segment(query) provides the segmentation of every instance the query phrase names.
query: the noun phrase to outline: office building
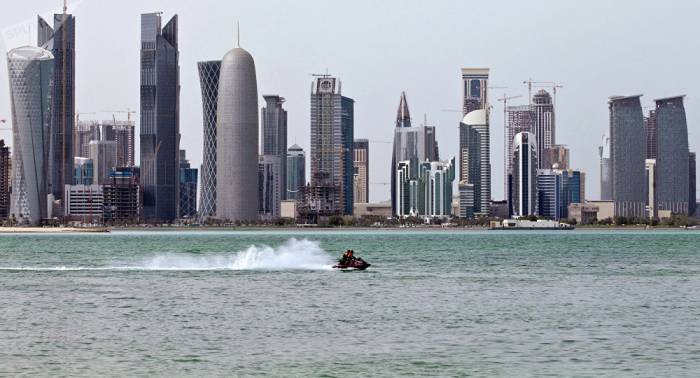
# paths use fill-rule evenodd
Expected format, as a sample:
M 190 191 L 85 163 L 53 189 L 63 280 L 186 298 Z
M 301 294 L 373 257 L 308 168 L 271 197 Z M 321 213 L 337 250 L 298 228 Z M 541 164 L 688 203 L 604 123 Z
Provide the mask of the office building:
M 237 46 L 226 53 L 222 60 L 218 93 L 216 177 L 216 213 L 218 218 L 236 221 L 250 221 L 258 218 L 258 148 L 259 144 L 258 131 L 258 102 L 255 64 L 252 56 L 245 50 Z
M 353 190 L 354 196 L 354 203 L 369 203 L 369 139 L 354 139 L 354 160 L 353 164 L 354 168 L 354 186 Z
M 265 105 L 261 110 L 262 139 L 260 148 L 262 155 L 271 156 L 276 156 L 279 162 L 276 166 L 278 170 L 272 173 L 277 176 L 276 180 L 278 183 L 277 189 L 281 192 L 274 197 L 280 200 L 286 199 L 286 191 L 287 165 L 282 163 L 286 161 L 287 149 L 287 111 L 282 107 L 285 99 L 277 95 L 264 95 Z
M 306 164 L 305 151 L 299 146 L 295 144 L 288 148 L 286 162 L 287 167 L 286 171 L 287 173 L 286 188 L 287 191 L 286 198 L 299 200 L 299 190 L 306 185 L 305 170 Z
M 161 28 L 161 13 L 141 14 L 141 58 L 140 119 L 141 183 L 143 187 L 143 197 L 144 217 L 147 222 L 171 222 L 177 218 L 179 199 L 179 165 L 178 158 L 179 152 L 180 96 L 178 36 L 178 15 L 173 16 L 165 26 Z
M 13 141 L 12 176 L 12 187 L 10 213 L 19 223 L 38 224 L 47 215 L 47 200 L 48 146 L 51 122 L 51 97 L 53 81 L 54 58 L 50 51 L 40 48 L 27 46 L 14 49 L 8 52 L 7 59 L 12 115 Z
M 615 203 L 615 215 L 627 218 L 642 218 L 646 216 L 645 163 L 646 145 L 643 114 L 640 99 L 641 95 L 624 97 L 618 96 L 609 99 L 610 126 L 610 165 L 612 192 L 612 199 Z
M 488 108 L 488 90 L 489 68 L 462 68 L 461 71 L 462 76 L 463 98 L 462 102 L 463 106 L 463 117 L 475 110 L 486 109 Z
M 473 211 L 473 216 L 489 216 L 489 203 L 491 199 L 491 175 L 490 152 L 490 133 L 487 109 L 481 109 L 470 112 L 465 116 L 460 124 L 460 184 L 466 190 L 460 190 L 460 196 L 473 196 L 474 203 L 469 211 L 459 212 L 465 214 Z M 460 205 L 467 202 L 467 198 L 460 197 Z M 471 187 L 466 185 L 471 183 Z
M 103 218 L 104 210 L 104 204 L 103 189 L 102 185 L 65 185 L 65 215 L 67 219 L 84 223 L 101 223 Z
M 78 121 L 74 129 L 73 142 L 74 157 L 78 157 L 85 158 L 89 157 L 89 142 L 95 140 L 101 140 L 101 129 L 98 121 L 90 120 L 88 121 Z
M 197 217 L 197 196 L 198 174 L 198 168 L 192 168 L 186 157 L 186 150 L 180 150 L 180 159 L 179 196 L 179 218 L 186 218 L 191 219 Z
M 551 95 L 546 91 L 541 89 L 532 97 L 532 109 L 535 118 L 534 123 L 534 133 L 538 147 L 539 169 L 547 169 L 552 166 L 545 166 L 546 161 L 542 158 L 545 156 L 545 150 L 552 148 L 555 144 L 555 113 Z
M 203 116 L 203 159 L 200 180 L 201 186 L 200 190 L 199 213 L 200 218 L 205 220 L 216 215 L 216 178 L 217 136 L 217 121 L 218 89 L 221 65 L 221 61 L 205 61 L 197 63 L 200 82 L 202 100 Z
M 259 203 L 258 208 L 261 217 L 268 220 L 272 219 L 279 218 L 281 214 L 281 204 L 282 182 L 280 173 L 281 169 L 282 161 L 278 155 L 262 155 L 259 157 L 258 172 L 258 182 L 259 188 L 258 199 Z
M 108 182 L 103 187 L 104 221 L 116 224 L 137 224 L 140 220 L 142 211 L 141 194 L 139 183 L 139 168 L 135 167 L 119 167 L 114 171 L 112 171 Z
M 134 135 L 135 123 L 129 119 L 130 120 L 125 121 L 113 119 L 114 120 L 106 120 L 101 122 L 101 132 L 102 140 L 109 141 L 114 141 L 116 144 L 116 166 L 121 167 L 134 167 Z
M 689 214 L 688 198 L 689 200 L 689 184 L 688 180 L 689 160 L 688 130 L 684 105 L 684 96 L 677 96 L 655 100 L 656 106 L 657 152 L 656 164 L 657 194 L 656 198 L 659 211 L 670 211 L 674 214 Z
M 394 215 L 401 217 L 413 216 L 430 217 L 447 217 L 452 216 L 452 191 L 453 183 L 456 177 L 455 170 L 455 158 L 448 161 L 428 161 L 418 162 L 414 159 L 397 162 L 396 182 L 397 188 L 396 204 L 397 208 Z
M 535 114 L 529 105 L 521 105 L 517 106 L 510 106 L 506 107 L 506 123 L 504 133 L 504 179 L 505 193 L 508 193 L 509 188 L 508 185 L 509 175 L 511 174 L 513 157 L 513 142 L 516 134 L 523 132 L 534 132 L 535 124 Z
M 696 153 L 690 151 L 689 156 L 689 198 L 688 202 L 689 210 L 689 214 L 693 215 L 696 211 L 697 207 L 697 197 L 696 176 Z
M 11 179 L 11 165 L 12 161 L 10 155 L 10 151 L 9 146 L 6 146 L 4 140 L 0 139 L 0 219 L 8 219 L 10 212 Z
M 549 148 L 544 149 L 542 158 L 543 162 L 541 165 L 543 168 L 541 169 L 569 169 L 570 151 L 566 146 L 562 145 L 554 145 Z
M 658 218 L 657 195 L 656 163 L 656 159 L 645 159 L 645 174 L 646 184 L 647 202 L 646 206 L 647 216 L 650 219 L 654 219 Z
M 353 208 L 353 155 L 354 101 L 349 98 L 342 96 L 341 83 L 339 79 L 325 75 L 316 79 L 312 85 L 311 92 L 311 140 L 310 146 L 311 186 L 321 185 L 319 181 L 324 181 L 322 187 L 339 187 L 339 212 L 346 214 L 352 214 Z M 333 203 L 330 198 L 324 203 Z M 319 194 L 326 191 L 318 191 Z
M 51 106 L 52 110 L 48 144 L 48 191 L 57 200 L 63 199 L 64 185 L 72 183 L 73 169 L 73 133 L 75 114 L 75 16 L 67 14 L 64 7 L 64 14 L 54 14 L 53 28 L 42 18 L 38 17 L 38 46 L 51 52 L 54 58 L 53 81 L 52 91 L 50 95 Z
M 116 161 L 117 144 L 113 141 L 91 141 L 89 145 L 90 153 L 90 160 L 92 160 L 94 171 L 93 184 L 102 185 L 106 182 L 109 177 L 111 172 L 116 166 L 117 159 Z
M 564 220 L 570 218 L 568 213 L 569 205 L 573 203 L 581 203 L 585 202 L 585 175 L 583 172 L 574 170 L 548 169 L 544 169 L 537 172 L 538 210 L 537 215 L 555 220 Z
M 537 202 L 538 198 L 537 193 L 537 172 L 538 162 L 536 141 L 534 134 L 527 132 L 517 133 L 514 139 L 513 144 L 514 153 L 513 153 L 511 203 L 511 207 L 515 216 L 523 216 L 536 215 L 538 208 Z
M 606 133 L 602 138 L 602 143 L 599 147 L 600 171 L 600 199 L 604 201 L 612 201 L 612 177 L 610 157 L 610 139 Z
M 88 158 L 78 157 L 74 157 L 74 177 L 71 185 L 92 185 L 94 181 L 94 165 L 92 159 Z

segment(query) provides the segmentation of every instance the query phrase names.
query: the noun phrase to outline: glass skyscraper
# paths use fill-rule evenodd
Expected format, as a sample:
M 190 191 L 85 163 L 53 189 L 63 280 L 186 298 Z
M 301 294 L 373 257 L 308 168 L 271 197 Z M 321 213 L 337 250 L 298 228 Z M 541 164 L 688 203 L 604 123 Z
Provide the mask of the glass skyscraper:
M 179 173 L 179 218 L 195 218 L 197 215 L 197 193 L 198 169 L 191 167 L 189 162 L 186 158 L 186 150 L 180 150 Z
M 141 61 L 140 116 L 141 182 L 143 186 L 143 201 L 144 217 L 146 222 L 170 222 L 178 218 L 179 192 L 179 125 L 180 95 L 178 36 L 178 15 L 173 16 L 165 26 L 161 28 L 161 13 L 141 14 Z
M 287 152 L 287 112 L 282 106 L 286 99 L 277 95 L 264 95 L 265 105 L 261 110 L 261 124 L 262 128 L 261 139 L 261 152 L 263 156 L 275 157 L 272 159 L 266 159 L 260 161 L 260 165 L 264 163 L 267 168 L 271 169 L 272 178 L 275 182 L 274 188 L 278 192 L 271 196 L 268 201 L 272 201 L 271 208 L 276 210 L 273 217 L 278 217 L 280 205 L 279 201 L 286 199 L 287 187 L 287 166 L 286 162 Z M 264 185 L 260 181 L 258 185 Z M 267 193 L 267 191 L 261 191 L 261 193 Z
M 536 179 L 538 162 L 536 141 L 534 134 L 527 132 L 517 133 L 514 139 L 513 146 L 514 151 L 513 156 L 511 203 L 513 214 L 519 216 L 523 216 L 536 215 L 538 209 L 537 202 L 538 198 L 537 191 L 537 183 Z
M 299 200 L 299 189 L 306 185 L 306 179 L 305 170 L 306 160 L 304 151 L 299 145 L 293 144 L 287 151 L 287 156 L 286 160 L 287 168 L 286 170 L 287 174 L 287 191 L 286 198 Z
M 41 48 L 28 46 L 11 50 L 7 54 L 13 130 L 12 187 L 10 213 L 21 223 L 38 224 L 47 214 L 48 163 L 47 159 L 50 139 L 52 102 L 51 97 L 54 75 L 54 58 L 51 52 Z
M 216 162 L 217 152 L 216 148 L 217 138 L 217 132 L 216 128 L 219 78 L 221 66 L 221 61 L 206 61 L 197 63 L 198 67 L 202 99 L 203 115 L 203 159 L 200 180 L 201 184 L 200 193 L 199 214 L 200 218 L 205 220 L 216 215 Z
M 688 130 L 684 105 L 684 96 L 656 99 L 657 154 L 656 161 L 656 193 L 657 207 L 659 211 L 668 210 L 675 214 L 689 214 L 688 198 L 689 184 L 689 165 Z
M 610 163 L 612 199 L 615 203 L 615 215 L 630 218 L 643 218 L 647 215 L 645 208 L 647 200 L 646 196 L 645 171 L 646 142 L 645 137 L 644 119 L 640 99 L 641 95 L 623 97 L 611 97 L 609 101 L 610 125 Z
M 491 189 L 490 137 L 487 110 L 479 109 L 471 112 L 465 116 L 460 124 L 460 185 L 461 189 L 460 194 L 460 207 L 464 202 L 470 210 L 460 211 L 460 216 L 488 216 L 490 211 Z M 473 198 L 473 204 L 469 206 L 467 197 Z

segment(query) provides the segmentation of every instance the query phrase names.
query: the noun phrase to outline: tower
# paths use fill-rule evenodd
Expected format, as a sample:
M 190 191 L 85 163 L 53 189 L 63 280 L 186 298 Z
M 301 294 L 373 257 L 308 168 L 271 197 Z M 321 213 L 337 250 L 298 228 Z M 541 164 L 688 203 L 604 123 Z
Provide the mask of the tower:
M 479 109 L 471 112 L 465 116 L 459 126 L 460 134 L 460 185 L 463 189 L 460 193 L 460 204 L 464 203 L 469 208 L 469 198 L 473 198 L 473 203 L 470 211 L 460 211 L 460 215 L 465 216 L 485 216 L 489 216 L 489 203 L 491 199 L 491 175 L 490 152 L 490 133 L 486 109 Z
M 217 152 L 216 148 L 217 140 L 217 114 L 219 81 L 221 65 L 221 61 L 204 61 L 197 64 L 198 68 L 202 98 L 203 116 L 203 160 L 201 168 L 200 180 L 201 186 L 200 191 L 199 214 L 200 218 L 205 220 L 216 215 L 216 163 Z
M 520 216 L 536 215 L 538 207 L 537 201 L 538 197 L 537 192 L 537 171 L 538 163 L 537 150 L 537 145 L 534 134 L 527 132 L 517 133 L 514 139 L 513 146 L 514 151 L 513 155 L 512 176 L 512 209 L 515 215 Z
M 675 97 L 665 98 L 655 100 L 656 108 L 657 147 L 656 168 L 657 189 L 656 198 L 659 211 L 668 210 L 675 214 L 689 214 L 688 202 L 689 194 L 689 178 L 688 174 L 689 168 L 688 130 L 684 105 L 684 95 Z

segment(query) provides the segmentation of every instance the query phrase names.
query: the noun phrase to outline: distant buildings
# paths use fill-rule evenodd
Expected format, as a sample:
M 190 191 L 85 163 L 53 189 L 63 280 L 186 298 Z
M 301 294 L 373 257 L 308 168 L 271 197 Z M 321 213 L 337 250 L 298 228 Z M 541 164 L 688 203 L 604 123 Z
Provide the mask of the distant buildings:
M 507 199 L 509 187 L 508 181 L 512 172 L 513 152 L 513 142 L 516 134 L 523 132 L 534 132 L 535 124 L 535 114 L 529 105 L 521 105 L 517 106 L 510 106 L 506 107 L 506 128 L 504 132 L 504 182 L 506 197 Z
M 411 216 L 434 217 L 452 217 L 452 188 L 455 177 L 455 158 L 448 161 L 427 161 L 419 162 L 415 159 L 411 160 L 399 161 L 397 165 L 397 176 L 396 181 L 397 189 L 396 216 L 402 217 Z
M 369 203 L 369 140 L 365 139 L 354 139 L 354 160 L 353 164 L 354 168 L 354 186 L 353 190 L 354 196 L 354 203 Z
M 410 215 L 410 206 L 406 204 L 406 194 L 407 186 L 414 185 L 410 182 L 417 182 L 419 172 L 418 167 L 421 162 L 434 162 L 439 161 L 436 148 L 437 144 L 434 126 L 418 126 L 414 127 L 404 127 L 395 129 L 394 138 L 394 154 L 397 160 L 397 164 L 393 174 L 394 175 L 393 198 L 395 198 L 394 209 L 395 216 L 403 216 Z
M 570 169 L 570 154 L 569 149 L 562 145 L 554 145 L 549 148 L 543 149 L 543 156 L 540 158 L 544 161 L 540 165 L 546 169 Z
M 38 224 L 47 214 L 48 164 L 47 160 L 51 126 L 51 99 L 54 71 L 54 57 L 50 52 L 42 48 L 26 46 L 11 50 L 7 54 L 13 130 L 12 188 L 10 212 L 19 223 Z
M 217 144 L 217 119 L 218 97 L 219 81 L 221 66 L 221 61 L 205 61 L 197 63 L 199 75 L 202 95 L 203 119 L 203 159 L 200 180 L 201 184 L 200 193 L 199 214 L 200 218 L 205 219 L 216 216 L 216 178 Z
M 280 201 L 286 199 L 287 189 L 287 166 L 286 162 L 287 154 L 287 112 L 282 106 L 286 100 L 278 95 L 264 95 L 266 104 L 261 110 L 261 154 L 258 167 L 259 175 L 258 181 L 259 189 L 258 197 L 260 214 L 265 218 L 278 218 L 280 214 Z
M 93 184 L 99 185 L 103 185 L 108 179 L 112 170 L 117 167 L 117 143 L 114 141 L 91 141 L 89 144 L 90 155 L 89 157 L 92 162 L 94 171 Z
M 602 143 L 599 147 L 600 171 L 600 196 L 601 200 L 608 201 L 612 200 L 612 177 L 610 153 L 610 139 L 607 134 L 602 136 Z
M 585 175 L 583 172 L 572 170 L 550 169 L 538 170 L 537 178 L 538 208 L 537 215 L 555 220 L 564 220 L 569 219 L 568 209 L 570 204 L 575 203 L 585 203 Z
M 646 159 L 657 159 L 657 129 L 656 112 L 656 108 L 649 111 L 648 116 L 644 118 L 645 131 L 646 139 Z
M 178 160 L 180 132 L 179 128 L 180 86 L 178 39 L 178 15 L 173 16 L 167 24 L 161 28 L 161 13 L 156 13 L 141 14 L 141 56 L 140 121 L 141 181 L 144 193 L 143 199 L 144 217 L 147 222 L 171 222 L 177 218 L 179 198 L 179 164 Z
M 536 215 L 538 210 L 537 179 L 537 168 L 538 164 L 537 147 L 535 136 L 531 133 L 527 132 L 517 133 L 514 139 L 513 146 L 514 152 L 513 156 L 512 175 L 511 205 L 514 216 L 523 216 Z
M 487 108 L 488 98 L 488 90 L 489 68 L 461 68 L 462 80 L 462 91 L 463 97 L 462 101 L 463 107 L 463 116 L 465 116 L 472 111 Z
M 295 144 L 288 148 L 287 152 L 286 165 L 287 178 L 286 183 L 287 185 L 286 192 L 287 190 L 286 199 L 299 199 L 299 190 L 306 185 L 306 169 L 305 171 L 306 164 L 305 151 L 299 146 Z
M 4 140 L 0 139 L 0 219 L 6 219 L 9 217 L 10 209 L 11 181 L 11 160 L 9 146 L 6 146 Z
M 111 223 L 124 224 L 133 224 L 139 222 L 142 214 L 141 192 L 139 184 L 140 170 L 135 167 L 120 167 L 111 173 L 108 183 L 103 188 L 104 220 Z
M 406 128 L 411 128 L 411 119 L 406 97 L 406 93 L 402 91 L 395 121 L 395 125 L 394 139 L 392 149 L 392 159 L 390 168 L 391 192 L 392 213 L 396 214 L 397 205 L 396 192 L 396 178 L 397 164 L 399 160 L 406 160 L 411 158 L 401 158 L 401 155 L 407 155 L 411 152 L 405 148 L 408 146 L 401 145 L 397 145 L 397 143 L 404 143 L 400 138 L 397 142 L 397 137 L 401 138 L 402 131 L 399 129 Z M 433 133 L 433 141 L 434 139 L 434 131 Z
M 645 167 L 646 145 L 643 114 L 640 99 L 641 95 L 623 97 L 611 97 L 609 101 L 610 125 L 610 155 L 612 198 L 615 204 L 615 215 L 629 218 L 642 218 L 646 216 L 645 208 L 647 201 L 645 194 Z
M 84 223 L 102 223 L 105 208 L 104 204 L 103 185 L 91 184 L 93 185 L 65 185 L 65 215 L 67 219 Z
M 198 168 L 192 168 L 186 157 L 186 150 L 180 150 L 179 157 L 179 187 L 179 218 L 187 218 L 191 219 L 197 217 L 197 194 L 198 172 Z
M 685 96 L 674 97 L 655 100 L 656 106 L 657 148 L 656 166 L 657 192 L 656 200 L 660 211 L 666 210 L 676 214 L 689 214 L 689 174 L 689 162 L 688 131 L 683 101 Z
M 344 214 L 352 214 L 353 208 L 353 155 L 354 101 L 342 95 L 340 79 L 328 76 L 324 76 L 316 79 L 312 85 L 311 92 L 311 149 L 310 153 L 311 165 L 311 187 L 320 186 L 324 188 L 338 187 L 338 209 L 332 209 Z M 330 193 L 325 190 L 311 191 L 318 194 Z M 329 198 L 321 202 L 329 204 L 335 202 Z
M 256 71 L 253 57 L 245 50 L 237 46 L 226 53 L 222 60 L 220 74 L 218 94 L 216 177 L 216 216 L 221 219 L 236 221 L 248 221 L 258 219 L 258 126 L 258 104 Z
M 89 154 L 89 142 L 95 140 L 101 140 L 100 122 L 93 120 L 88 121 L 78 121 L 74 129 L 73 142 L 74 157 L 88 158 Z
M 134 143 L 134 132 L 135 124 L 130 119 L 126 121 L 116 120 L 106 120 L 101 122 L 101 139 L 107 141 L 114 141 L 116 144 L 116 167 L 133 167 L 135 160 L 134 156 L 135 152 Z
M 54 14 L 53 29 L 46 21 L 39 16 L 38 20 L 37 45 L 42 48 L 51 52 L 54 58 L 53 81 L 52 91 L 49 98 L 51 102 L 51 121 L 49 126 L 48 153 L 48 190 L 56 200 L 63 199 L 64 185 L 71 183 L 73 172 L 73 133 L 75 113 L 75 16 L 63 13 L 65 14 Z
M 460 174 L 459 178 L 460 202 L 460 217 L 489 216 L 491 195 L 490 134 L 488 119 L 488 112 L 485 108 L 472 111 L 465 116 L 459 126 L 460 138 Z

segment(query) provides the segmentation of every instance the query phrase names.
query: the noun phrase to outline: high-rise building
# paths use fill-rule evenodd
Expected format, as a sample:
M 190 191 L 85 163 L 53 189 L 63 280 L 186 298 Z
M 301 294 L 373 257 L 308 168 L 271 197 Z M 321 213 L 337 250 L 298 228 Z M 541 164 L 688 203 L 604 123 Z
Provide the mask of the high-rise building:
M 262 130 L 261 151 L 262 155 L 276 156 L 279 161 L 278 167 L 279 171 L 272 173 L 280 178 L 277 179 L 280 192 L 277 196 L 281 200 L 286 199 L 286 164 L 281 164 L 286 161 L 287 149 L 287 111 L 282 107 L 285 99 L 277 95 L 263 95 L 266 105 L 261 110 L 261 120 Z
M 409 207 L 404 203 L 399 203 L 407 198 L 403 191 L 412 181 L 417 183 L 418 177 L 418 164 L 426 161 L 430 162 L 439 161 L 437 149 L 436 132 L 435 127 L 422 125 L 413 127 L 399 127 L 394 129 L 394 139 L 393 144 L 394 148 L 393 155 L 396 159 L 396 167 L 392 173 L 392 192 L 393 204 L 392 211 L 394 215 L 401 216 L 408 215 L 410 211 Z M 404 162 L 410 162 L 408 165 Z
M 89 154 L 89 142 L 95 140 L 101 140 L 101 133 L 99 121 L 89 120 L 91 121 L 78 121 L 74 129 L 73 140 L 73 145 L 74 157 L 88 158 Z
M 630 218 L 643 218 L 646 214 L 645 165 L 646 145 L 643 114 L 640 99 L 641 95 L 625 97 L 621 96 L 611 97 L 609 101 L 610 123 L 610 152 L 612 199 L 615 204 L 615 215 Z
M 411 128 L 411 119 L 406 97 L 406 93 L 402 91 L 395 121 L 395 128 Z M 397 149 L 401 147 L 396 145 L 396 132 L 395 134 L 392 152 L 392 160 L 390 170 L 391 190 L 391 196 L 392 210 L 393 214 L 396 214 L 396 181 L 397 161 Z
M 644 118 L 644 122 L 646 138 L 646 159 L 657 159 L 657 129 L 656 112 L 656 108 L 649 111 L 648 116 Z
M 113 171 L 117 165 L 117 143 L 114 141 L 91 141 L 89 145 L 90 153 L 90 159 L 92 162 L 94 169 L 94 174 L 93 183 L 97 185 L 102 185 L 109 179 L 111 171 Z
M 353 163 L 354 155 L 354 100 L 348 97 L 341 96 L 341 118 L 342 140 L 343 179 L 343 183 L 341 187 L 341 197 L 343 209 L 343 213 L 351 215 L 354 210 L 354 167 Z
M 36 224 L 47 215 L 48 164 L 47 160 L 51 126 L 51 112 L 52 106 L 51 97 L 54 75 L 54 58 L 50 51 L 40 48 L 27 46 L 11 50 L 7 54 L 13 130 L 12 188 L 10 212 L 19 223 Z
M 513 146 L 514 152 L 513 156 L 512 181 L 513 188 L 511 189 L 512 196 L 511 200 L 513 213 L 518 216 L 523 216 L 536 215 L 538 208 L 537 201 L 538 197 L 537 192 L 537 166 L 538 168 L 537 146 L 534 134 L 527 132 L 517 133 L 514 139 Z
M 299 145 L 293 144 L 287 151 L 286 166 L 287 178 L 286 182 L 287 186 L 287 191 L 286 198 L 299 200 L 299 190 L 306 185 L 306 177 L 305 172 L 306 160 L 304 151 Z
M 5 219 L 9 217 L 10 207 L 11 181 L 10 172 L 11 174 L 11 159 L 9 146 L 6 146 L 4 140 L 0 139 L 0 219 Z
M 258 184 L 259 188 L 258 199 L 259 203 L 258 208 L 260 215 L 263 219 L 272 219 L 279 218 L 281 214 L 281 178 L 280 174 L 282 162 L 278 155 L 262 155 L 259 157 L 258 172 Z
M 64 185 L 72 183 L 73 167 L 73 133 L 75 113 L 75 17 L 64 12 L 63 14 L 54 14 L 53 28 L 42 18 L 38 17 L 38 46 L 51 52 L 54 58 L 53 83 L 54 83 L 50 97 L 52 112 L 48 148 L 48 190 L 57 200 L 63 198 Z
M 222 60 L 220 74 L 218 94 L 217 136 L 216 211 L 217 217 L 221 219 L 250 221 L 258 218 L 258 102 L 255 64 L 252 56 L 245 50 L 237 46 L 226 53 Z
M 541 169 L 552 168 L 544 165 L 546 162 L 543 158 L 545 155 L 544 151 L 553 147 L 555 143 L 555 113 L 551 95 L 546 91 L 541 89 L 532 97 L 532 110 L 535 116 L 534 128 L 538 149 L 539 164 Z
M 466 190 L 460 191 L 460 195 L 474 198 L 474 203 L 471 207 L 471 211 L 460 211 L 461 215 L 473 212 L 473 216 L 488 216 L 490 208 L 489 204 L 491 199 L 491 175 L 490 152 L 490 133 L 488 115 L 488 109 L 479 109 L 471 112 L 465 116 L 460 124 L 460 184 Z M 460 198 L 460 204 L 467 201 L 467 198 Z M 471 187 L 465 186 L 471 183 Z M 469 188 L 474 190 L 467 190 Z
M 179 199 L 179 162 L 180 84 L 178 38 L 178 15 L 173 16 L 167 24 L 161 28 L 161 13 L 156 13 L 141 14 L 141 72 L 140 103 L 140 133 L 141 183 L 143 187 L 143 214 L 146 222 L 171 222 L 177 218 Z
M 369 203 L 369 139 L 354 139 L 354 187 L 353 191 L 354 195 L 354 203 Z
M 455 176 L 455 158 L 448 161 L 427 161 L 419 162 L 414 159 L 397 162 L 396 183 L 396 216 L 402 217 L 411 216 L 436 217 L 447 217 L 452 215 L 452 189 Z
M 463 86 L 463 117 L 474 110 L 487 109 L 488 105 L 488 90 L 489 68 L 462 68 L 461 70 Z
M 101 130 L 102 140 L 113 141 L 116 143 L 116 166 L 121 167 L 134 167 L 134 133 L 135 123 L 130 120 L 125 121 L 119 120 L 106 120 L 101 122 Z
M 657 154 L 656 162 L 657 196 L 658 211 L 668 210 L 675 214 L 689 214 L 688 202 L 689 194 L 689 185 L 688 181 L 689 161 L 688 130 L 684 105 L 684 96 L 656 99 Z
M 612 177 L 610 157 L 610 138 L 606 133 L 602 138 L 602 143 L 599 147 L 600 169 L 600 199 L 604 201 L 612 201 Z
M 695 214 L 697 206 L 697 197 L 696 189 L 697 191 L 696 182 L 696 152 L 690 152 L 689 157 L 689 211 L 690 215 Z
M 323 186 L 337 186 L 339 190 L 339 211 L 344 214 L 352 214 L 353 206 L 353 167 L 352 163 L 353 141 L 353 113 L 354 101 L 342 95 L 340 79 L 328 76 L 324 76 L 316 79 L 312 85 L 311 94 L 311 141 L 310 146 L 311 186 L 319 185 L 320 181 L 324 181 Z
M 585 175 L 582 171 L 555 169 L 546 169 L 537 171 L 538 215 L 555 220 L 569 219 L 568 209 L 570 204 L 575 203 L 585 203 Z
M 78 157 L 74 157 L 74 176 L 73 180 L 72 185 L 92 185 L 94 181 L 94 165 L 92 159 L 88 158 Z
M 203 159 L 200 178 L 201 186 L 200 190 L 199 217 L 205 220 L 216 215 L 216 190 L 217 122 L 218 90 L 221 65 L 221 61 L 206 61 L 202 62 L 198 62 L 198 69 L 202 96 L 203 118 Z
M 186 150 L 180 150 L 179 158 L 180 162 L 179 193 L 179 218 L 193 218 L 197 216 L 197 194 L 198 172 L 198 168 L 192 168 L 186 157 Z
M 506 121 L 504 133 L 504 179 L 505 193 L 508 193 L 508 178 L 511 173 L 513 157 L 513 142 L 516 134 L 523 132 L 534 132 L 535 124 L 535 113 L 529 105 L 521 105 L 517 106 L 510 106 L 506 107 Z
M 87 223 L 102 222 L 104 211 L 104 206 L 103 185 L 92 184 L 94 185 L 65 185 L 65 215 L 68 219 L 80 221 Z

